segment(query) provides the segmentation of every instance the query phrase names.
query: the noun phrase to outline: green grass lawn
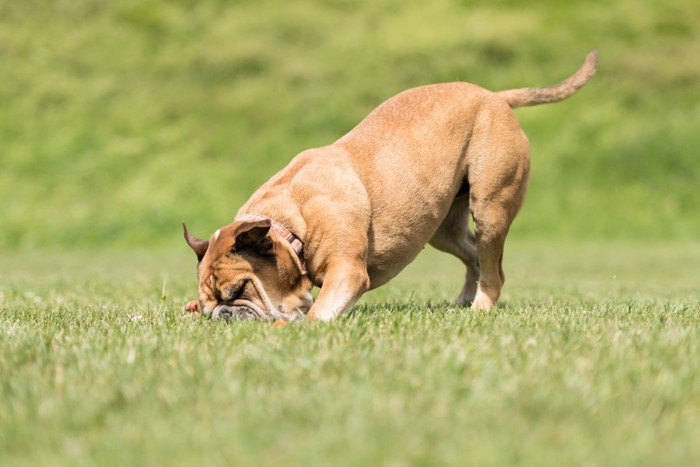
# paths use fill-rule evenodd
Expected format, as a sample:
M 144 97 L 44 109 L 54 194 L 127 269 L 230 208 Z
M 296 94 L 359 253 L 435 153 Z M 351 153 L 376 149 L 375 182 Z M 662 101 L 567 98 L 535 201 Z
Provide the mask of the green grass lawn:
M 476 313 L 449 305 L 461 282 L 461 266 L 448 257 L 429 249 L 394 282 L 366 296 L 350 316 L 328 325 L 301 323 L 277 329 L 268 323 L 216 323 L 182 312 L 182 304 L 195 295 L 194 259 L 183 243 L 181 250 L 15 254 L 0 256 L 0 465 L 517 465 L 699 465 L 700 455 L 700 247 L 696 244 L 562 244 L 515 241 L 508 245 L 506 263 L 507 282 L 502 305 L 490 313 Z
M 700 200 L 699 9 L 697 0 L 600 1 L 522 0 L 225 1 L 215 0 L 0 0 L 0 466 L 13 465 L 466 465 L 700 465 Z M 243 200 L 301 150 L 333 142 L 385 99 L 409 87 L 460 79 L 494 89 L 552 85 L 572 73 L 592 48 L 600 49 L 600 71 L 584 89 L 564 103 L 516 111 L 532 146 L 532 173 L 526 202 L 512 229 L 505 260 L 507 283 L 499 308 L 486 314 L 450 306 L 464 275 L 458 262 L 429 249 L 393 283 L 364 297 L 352 315 L 328 326 L 303 323 L 276 329 L 268 323 L 216 323 L 181 311 L 196 294 L 194 257 L 181 239 L 181 219 L 203 238 L 231 219 Z
M 575 71 L 592 48 L 600 49 L 600 68 L 594 79 L 574 97 L 558 104 L 516 111 L 533 149 L 532 174 L 527 202 L 513 234 L 541 238 L 543 233 L 564 238 L 694 239 L 700 236 L 697 148 L 700 144 L 700 109 L 697 86 L 700 69 L 700 11 L 697 0 L 617 0 L 613 2 L 544 0 L 297 0 L 293 1 L 147 0 L 52 0 L 0 0 L 0 242 L 0 250 L 179 244 L 179 222 L 184 219 L 203 237 L 227 222 L 252 191 L 304 149 L 333 142 L 387 98 L 410 87 L 462 79 L 495 90 L 527 86 L 551 86 Z

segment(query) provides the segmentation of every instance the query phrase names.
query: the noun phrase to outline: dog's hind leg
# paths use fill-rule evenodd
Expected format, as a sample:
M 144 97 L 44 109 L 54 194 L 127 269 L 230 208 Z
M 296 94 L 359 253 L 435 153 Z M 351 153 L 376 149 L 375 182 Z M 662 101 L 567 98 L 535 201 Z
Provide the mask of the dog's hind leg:
M 503 252 L 506 235 L 512 219 L 500 206 L 489 206 L 481 208 L 474 207 L 474 213 L 476 248 L 480 270 L 476 293 L 472 306 L 475 310 L 490 309 L 494 307 L 500 295 L 502 287 L 505 281 L 505 277 L 502 266 Z
M 507 233 L 524 199 L 529 173 L 530 154 L 527 139 L 518 127 L 514 117 L 506 118 L 507 114 L 492 121 L 483 139 L 489 143 L 479 147 L 489 149 L 470 165 L 468 178 L 470 187 L 469 200 L 469 207 L 474 220 L 475 240 L 480 272 L 476 294 L 472 306 L 474 310 L 489 309 L 494 307 L 500 295 L 505 278 L 502 266 L 504 245 Z
M 468 194 L 457 198 L 453 203 L 446 217 L 430 241 L 431 245 L 439 250 L 453 255 L 460 259 L 466 267 L 466 275 L 465 284 L 455 302 L 459 305 L 470 305 L 475 298 L 480 271 L 474 235 L 469 228 L 469 219 L 470 215 Z

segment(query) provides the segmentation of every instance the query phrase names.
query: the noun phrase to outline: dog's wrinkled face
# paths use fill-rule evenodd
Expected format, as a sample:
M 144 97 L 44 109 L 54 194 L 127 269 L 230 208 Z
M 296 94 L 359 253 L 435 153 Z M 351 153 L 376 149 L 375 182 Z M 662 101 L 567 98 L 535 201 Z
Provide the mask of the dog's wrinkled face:
M 301 262 L 289 244 L 270 230 L 270 220 L 235 222 L 218 230 L 209 241 L 200 240 L 190 235 L 185 226 L 185 238 L 198 257 L 199 302 L 203 313 L 216 319 L 280 319 L 291 320 L 303 317 L 313 303 L 311 292 L 312 284 L 304 271 Z

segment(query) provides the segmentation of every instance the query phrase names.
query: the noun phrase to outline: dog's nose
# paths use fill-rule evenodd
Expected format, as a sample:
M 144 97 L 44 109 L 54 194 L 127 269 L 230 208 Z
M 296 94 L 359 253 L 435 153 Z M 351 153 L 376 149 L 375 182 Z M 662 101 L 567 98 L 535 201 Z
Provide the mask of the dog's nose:
M 233 316 L 233 308 L 225 305 L 221 305 L 215 309 L 212 315 L 213 319 L 219 319 L 230 320 Z
M 213 320 L 214 319 L 219 319 L 228 320 L 235 319 L 239 320 L 250 319 L 256 319 L 256 314 L 252 310 L 246 307 L 242 306 L 220 305 L 215 308 L 211 316 Z

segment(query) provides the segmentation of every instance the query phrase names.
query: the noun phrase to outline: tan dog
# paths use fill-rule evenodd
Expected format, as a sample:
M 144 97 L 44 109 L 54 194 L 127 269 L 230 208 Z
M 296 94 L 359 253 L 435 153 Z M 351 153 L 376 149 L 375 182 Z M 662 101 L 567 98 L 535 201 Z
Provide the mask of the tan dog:
M 493 308 L 498 300 L 504 280 L 502 265 L 504 242 L 510 226 L 524 199 L 530 164 L 529 144 L 511 109 L 560 101 L 572 95 L 594 75 L 597 64 L 597 52 L 590 53 L 577 73 L 554 87 L 530 88 L 493 92 L 462 82 L 412 88 L 382 103 L 351 131 L 331 145 L 301 152 L 290 164 L 257 190 L 239 211 L 233 223 L 219 229 L 208 241 L 196 239 L 185 229 L 185 239 L 198 256 L 199 300 L 205 314 L 226 318 L 293 319 L 304 314 L 313 320 L 331 320 L 347 312 L 364 292 L 387 283 L 415 258 L 426 243 L 460 258 L 467 267 L 466 281 L 456 302 L 480 310 Z M 315 303 L 310 292 L 314 284 L 322 288 Z M 475 236 L 469 229 L 470 213 L 474 220 Z

